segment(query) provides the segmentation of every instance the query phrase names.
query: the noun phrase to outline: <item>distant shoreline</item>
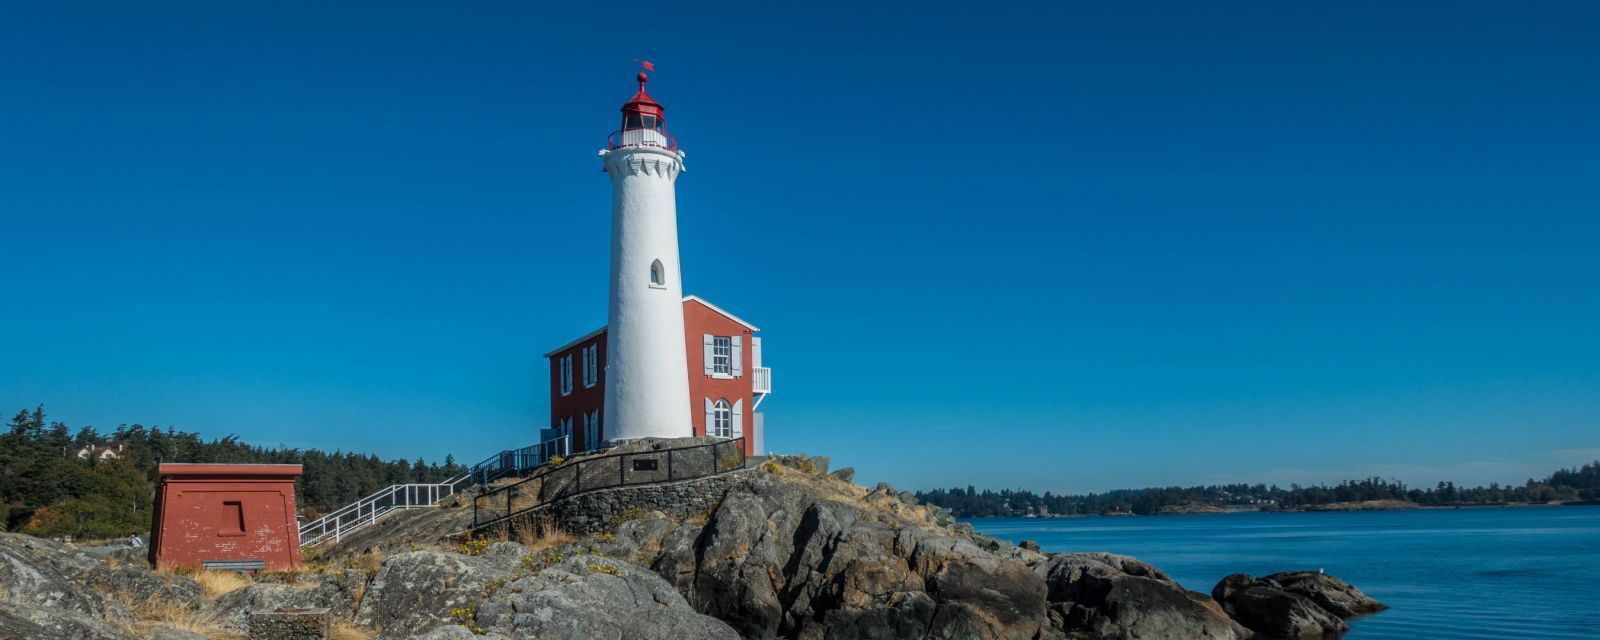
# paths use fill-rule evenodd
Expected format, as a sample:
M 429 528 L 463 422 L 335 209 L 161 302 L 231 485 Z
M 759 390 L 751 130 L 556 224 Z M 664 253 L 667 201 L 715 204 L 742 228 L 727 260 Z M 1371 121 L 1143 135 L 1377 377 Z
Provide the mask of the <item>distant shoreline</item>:
M 1394 500 L 1377 500 L 1305 506 L 1288 509 L 1264 509 L 1254 506 L 1187 505 L 1164 508 L 1159 513 L 1141 515 L 1129 512 L 1113 512 L 1097 514 L 994 515 L 960 517 L 967 520 L 1008 519 L 1032 519 L 1047 520 L 1109 517 L 1113 518 L 1196 515 L 1216 515 L 1250 513 L 1325 513 L 1391 511 L 1444 511 L 1481 508 L 1551 508 L 1569 506 L 1600 506 L 1600 500 L 1537 503 L 1518 502 L 1512 503 L 1467 503 L 1447 505 L 1423 505 L 1411 502 Z

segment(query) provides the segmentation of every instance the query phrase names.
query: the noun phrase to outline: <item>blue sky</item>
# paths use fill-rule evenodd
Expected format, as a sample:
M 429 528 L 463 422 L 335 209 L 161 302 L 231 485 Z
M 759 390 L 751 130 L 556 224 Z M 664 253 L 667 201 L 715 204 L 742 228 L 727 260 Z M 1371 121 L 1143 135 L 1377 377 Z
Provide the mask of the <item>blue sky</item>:
M 685 287 L 762 326 L 777 393 L 764 405 L 772 450 L 826 453 L 867 480 L 919 487 L 975 484 L 1065 491 L 1230 481 L 1315 482 L 1377 474 L 1416 483 L 1516 481 L 1600 456 L 1600 123 L 1600 10 L 1591 3 L 1344 3 L 1324 8 L 1230 3 L 924 3 L 787 7 L 522 3 L 388 7 L 239 6 L 235 3 L 8 7 L 0 37 L 0 409 L 40 404 L 71 425 L 161 424 L 261 443 L 467 460 L 531 441 L 548 416 L 544 351 L 605 322 L 609 187 L 594 156 L 631 91 L 635 57 L 658 63 L 651 88 L 689 155 L 678 197 Z

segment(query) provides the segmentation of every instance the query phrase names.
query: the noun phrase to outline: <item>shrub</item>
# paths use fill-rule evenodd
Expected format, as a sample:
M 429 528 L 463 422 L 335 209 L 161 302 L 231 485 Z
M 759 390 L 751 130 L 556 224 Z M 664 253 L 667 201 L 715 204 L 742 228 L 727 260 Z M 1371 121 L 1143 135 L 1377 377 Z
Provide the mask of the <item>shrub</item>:
M 452 608 L 449 612 L 449 617 L 475 634 L 483 634 L 484 630 L 476 624 L 475 615 L 475 608 L 471 606 Z
M 493 541 L 486 537 L 479 537 L 475 538 L 470 536 L 458 545 L 458 552 L 464 555 L 473 556 L 479 556 L 491 545 Z

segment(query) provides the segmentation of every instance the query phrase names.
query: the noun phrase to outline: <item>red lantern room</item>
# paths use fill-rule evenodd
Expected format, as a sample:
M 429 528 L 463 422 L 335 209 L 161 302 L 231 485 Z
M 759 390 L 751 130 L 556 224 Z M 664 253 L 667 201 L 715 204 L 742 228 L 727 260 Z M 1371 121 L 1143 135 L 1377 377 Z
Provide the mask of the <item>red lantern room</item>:
M 664 123 L 664 107 L 653 99 L 644 89 L 649 77 L 642 70 L 637 76 L 639 88 L 635 95 L 621 107 L 622 125 L 620 130 L 612 134 L 608 140 L 608 149 L 614 149 L 627 146 L 651 146 L 677 150 L 676 140 L 667 132 Z

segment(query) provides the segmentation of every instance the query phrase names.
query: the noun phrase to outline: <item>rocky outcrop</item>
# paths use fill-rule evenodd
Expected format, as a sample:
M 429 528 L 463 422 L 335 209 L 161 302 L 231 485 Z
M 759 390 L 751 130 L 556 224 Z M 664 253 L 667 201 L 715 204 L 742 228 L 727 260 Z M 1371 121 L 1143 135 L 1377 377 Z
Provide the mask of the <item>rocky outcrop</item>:
M 297 577 L 294 583 L 258 583 L 221 595 L 209 607 L 217 624 L 226 629 L 243 632 L 248 629 L 250 613 L 283 609 L 327 609 L 334 619 L 347 620 L 353 618 L 355 605 L 366 587 L 366 575 L 356 571 L 339 571 L 330 573 L 311 573 Z
M 1271 574 L 1261 579 L 1275 583 L 1284 590 L 1307 597 L 1330 613 L 1345 619 L 1380 612 L 1388 607 L 1370 597 L 1349 583 L 1321 572 L 1298 571 Z
M 1035 638 L 1045 611 L 1044 582 L 1020 560 L 997 556 L 966 540 L 915 524 L 916 509 L 888 491 L 878 496 L 894 505 L 867 499 L 866 493 L 829 495 L 843 490 L 844 482 L 825 478 L 826 461 L 798 463 L 800 477 L 785 476 L 789 471 L 773 469 L 727 495 L 702 527 L 688 522 L 662 537 L 662 550 L 651 566 L 683 593 L 694 608 L 730 623 L 744 638 L 913 637 Z M 810 483 L 838 483 L 833 487 L 815 487 Z
M 106 569 L 105 565 L 62 544 L 25 535 L 0 533 L 0 638 L 23 638 L 43 640 L 123 640 L 129 636 L 107 620 L 127 617 L 126 610 L 89 588 L 88 582 Z
M 1245 626 L 1262 635 L 1275 638 L 1319 638 L 1341 634 L 1348 629 L 1345 618 L 1383 610 L 1385 606 L 1367 596 L 1354 587 L 1334 577 L 1310 572 L 1286 572 L 1255 579 L 1243 573 L 1226 576 L 1213 588 L 1212 597 L 1229 614 Z
M 1241 640 L 1251 637 L 1251 633 L 1234 621 L 1205 595 L 1187 591 L 1154 566 L 1129 557 L 1103 553 L 1080 553 L 1054 556 L 1033 568 L 1047 582 L 1050 626 L 1060 633 L 1100 638 L 1135 638 L 1153 640 L 1179 640 L 1198 639 Z
M 502 582 L 512 577 L 516 564 L 493 561 L 493 557 L 473 556 L 437 551 L 414 551 L 393 556 L 384 563 L 361 600 L 355 619 L 358 624 L 377 629 L 386 636 L 407 637 L 453 621 L 452 610 L 469 610 L 481 601 L 491 582 Z
M 728 624 L 695 611 L 671 585 L 649 570 L 608 558 L 591 555 L 577 555 L 500 587 L 476 608 L 473 617 L 477 628 L 517 638 L 622 638 L 644 640 L 669 640 L 681 638 L 703 638 L 709 640 L 738 640 L 739 636 Z

